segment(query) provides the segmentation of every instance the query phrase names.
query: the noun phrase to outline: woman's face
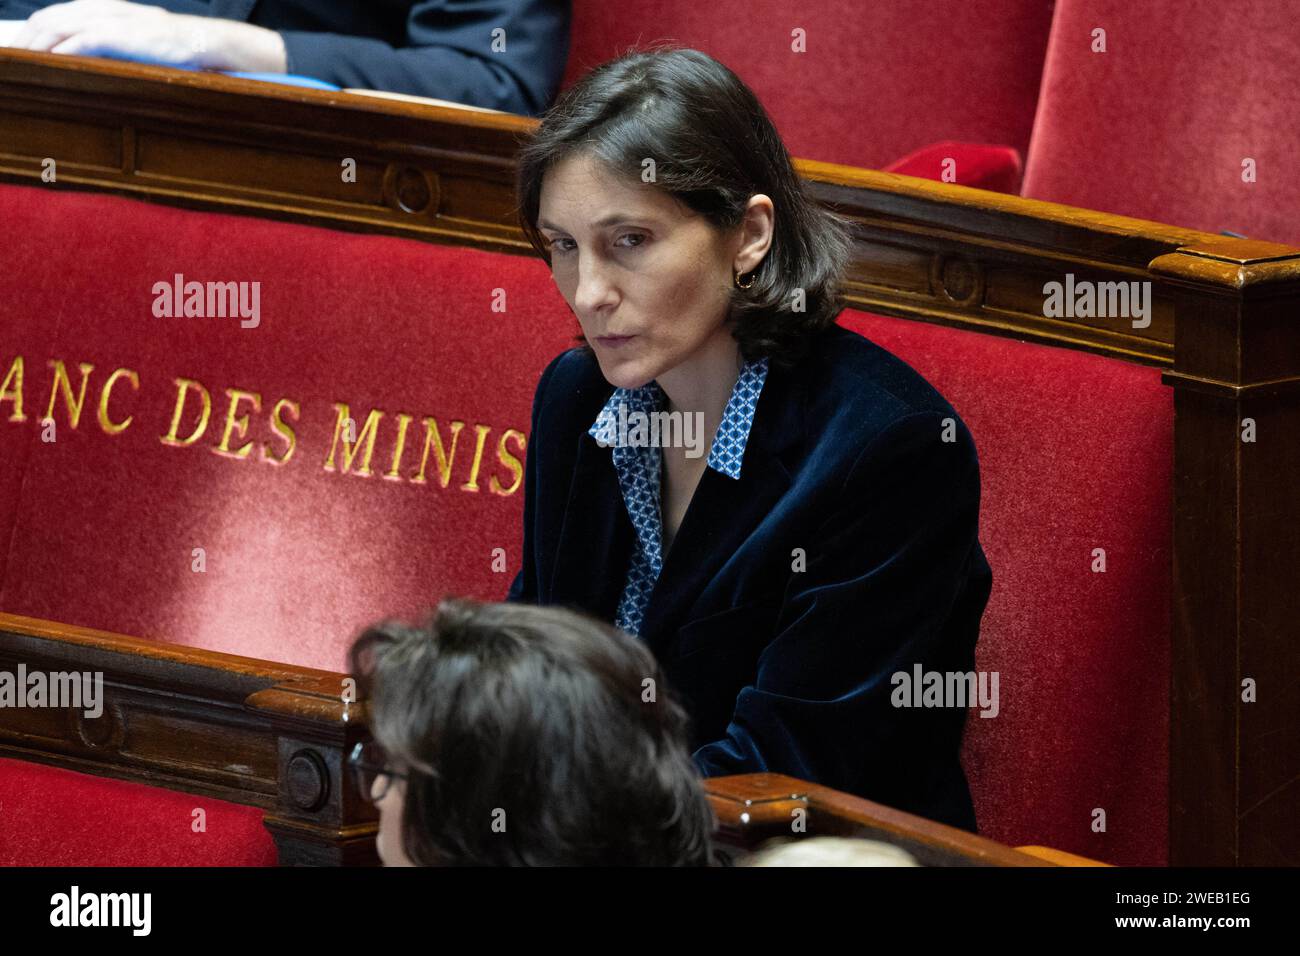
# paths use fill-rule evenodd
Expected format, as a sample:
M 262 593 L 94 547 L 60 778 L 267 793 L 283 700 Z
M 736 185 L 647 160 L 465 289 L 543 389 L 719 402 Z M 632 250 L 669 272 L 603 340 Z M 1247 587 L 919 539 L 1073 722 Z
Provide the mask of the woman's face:
M 377 775 L 371 793 L 380 815 L 377 849 L 381 860 L 385 866 L 414 866 L 413 862 L 406 855 L 402 842 L 402 821 L 406 782 L 400 778 L 391 778 L 391 783 L 382 797 L 374 798 L 390 780 L 383 775 Z
M 709 351 L 736 347 L 725 325 L 734 266 L 744 272 L 757 265 L 770 242 L 770 220 L 766 241 L 752 242 L 745 224 L 725 236 L 705 219 L 653 185 L 615 178 L 605 166 L 580 153 L 553 164 L 543 179 L 537 225 L 550 246 L 554 281 L 578 319 L 608 382 L 619 387 L 636 388 Z M 768 197 L 756 197 L 769 209 Z

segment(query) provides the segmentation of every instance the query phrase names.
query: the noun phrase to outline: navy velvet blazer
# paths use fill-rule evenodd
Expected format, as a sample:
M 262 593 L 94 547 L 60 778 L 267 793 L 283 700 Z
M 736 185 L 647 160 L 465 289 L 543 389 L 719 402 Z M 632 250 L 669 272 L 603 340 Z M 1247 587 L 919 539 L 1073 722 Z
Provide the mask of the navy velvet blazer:
M 212 16 L 254 24 L 279 31 L 285 42 L 289 73 L 313 77 L 341 86 L 415 94 L 528 115 L 538 115 L 550 105 L 559 87 L 568 54 L 572 0 L 366 0 L 360 3 L 335 0 L 134 0 L 178 13 Z M 61 0 L 0 0 L 0 19 L 25 19 L 36 10 Z M 491 53 L 492 29 L 505 28 L 506 51 Z
M 909 365 L 856 333 L 835 326 L 820 335 L 806 360 L 791 370 L 773 366 L 762 390 L 738 481 L 706 468 L 663 565 L 641 632 L 691 716 L 696 762 L 705 776 L 766 771 L 786 773 L 962 828 L 976 829 L 970 793 L 958 758 L 966 709 L 894 707 L 892 675 L 921 663 L 924 671 L 974 671 L 974 648 L 993 577 L 977 538 L 980 485 L 976 449 L 970 434 L 947 401 Z M 590 351 L 571 349 L 550 362 L 537 387 L 527 452 L 523 565 L 510 591 L 509 599 L 576 607 L 613 621 L 635 538 L 608 450 L 586 433 L 611 391 Z

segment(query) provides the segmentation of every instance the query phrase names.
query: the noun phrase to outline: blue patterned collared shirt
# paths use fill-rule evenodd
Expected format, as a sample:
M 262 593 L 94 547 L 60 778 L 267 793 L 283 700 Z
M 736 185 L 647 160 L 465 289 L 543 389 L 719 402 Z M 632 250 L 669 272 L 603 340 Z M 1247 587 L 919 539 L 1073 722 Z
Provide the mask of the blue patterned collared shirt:
M 612 446 L 612 456 L 627 512 L 638 537 L 614 624 L 632 635 L 639 635 L 649 600 L 663 565 L 661 494 L 662 456 L 658 447 L 638 444 L 620 444 L 619 425 L 635 412 L 652 413 L 662 410 L 664 394 L 654 381 L 637 389 L 615 388 L 588 433 L 604 445 Z M 707 467 L 738 481 L 743 457 L 758 402 L 768 371 L 768 358 L 743 365 L 724 411 L 708 457 Z M 620 418 L 620 404 L 625 416 Z

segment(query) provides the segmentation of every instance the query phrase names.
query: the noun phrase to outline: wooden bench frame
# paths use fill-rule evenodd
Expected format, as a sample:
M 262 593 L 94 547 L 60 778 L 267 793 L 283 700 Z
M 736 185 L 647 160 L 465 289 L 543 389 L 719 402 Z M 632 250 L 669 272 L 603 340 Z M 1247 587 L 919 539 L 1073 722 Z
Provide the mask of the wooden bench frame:
M 356 791 L 344 760 L 356 742 L 367 739 L 365 705 L 345 703 L 344 674 L 283 665 L 0 613 L 0 670 L 14 670 L 21 661 L 31 670 L 101 672 L 107 689 L 104 714 L 92 721 L 71 709 L 27 708 L 8 711 L 0 728 L 0 757 L 17 757 L 97 775 L 174 789 L 261 808 L 283 865 L 362 865 L 375 863 L 375 809 Z M 1018 852 L 987 839 L 823 787 L 774 773 L 708 779 L 707 788 L 719 825 L 718 842 L 732 852 L 750 850 L 775 837 L 803 834 L 868 837 L 901 846 L 926 865 L 992 866 L 1092 865 L 1048 851 Z
M 855 221 L 858 243 L 845 294 L 852 307 L 1091 352 L 1158 367 L 1175 393 L 1170 705 L 1170 863 L 1174 865 L 1300 864 L 1300 737 L 1295 726 L 1296 621 L 1300 619 L 1300 499 L 1289 487 L 1300 465 L 1300 249 L 1200 232 L 851 167 L 796 161 L 815 195 Z M 273 85 L 132 64 L 5 51 L 0 53 L 0 180 L 40 185 L 44 158 L 57 157 L 57 187 L 106 190 L 149 200 L 531 255 L 514 219 L 513 154 L 537 123 L 533 119 Z M 120 730 L 88 742 L 74 725 L 34 732 L 0 711 L 0 752 L 263 805 L 289 862 L 350 860 L 371 826 L 343 796 L 341 758 L 357 729 L 344 721 L 333 689 L 341 676 L 270 665 L 9 617 L 0 619 L 0 661 L 21 654 L 27 664 L 125 654 L 139 665 L 122 665 L 112 699 Z M 160 734 L 131 732 L 149 694 L 163 694 L 184 679 L 208 707 L 176 699 L 178 713 L 254 759 L 255 773 L 221 771 L 218 762 L 179 767 Z M 1151 281 L 1154 304 L 1150 327 L 1138 330 L 1122 319 L 1056 319 L 1043 316 L 1042 285 L 1067 273 L 1092 281 Z M 1247 677 L 1259 683 L 1256 703 L 1238 704 Z M 1242 443 L 1241 421 L 1256 421 L 1261 441 Z M 356 183 L 341 182 L 345 159 L 356 161 Z

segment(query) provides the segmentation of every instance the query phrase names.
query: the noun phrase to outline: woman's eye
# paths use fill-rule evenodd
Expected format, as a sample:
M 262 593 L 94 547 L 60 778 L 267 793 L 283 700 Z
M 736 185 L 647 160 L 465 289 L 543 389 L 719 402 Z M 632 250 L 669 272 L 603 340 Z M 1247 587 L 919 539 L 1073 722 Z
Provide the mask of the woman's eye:
M 618 242 L 621 243 L 626 239 L 633 239 L 638 241 L 629 244 L 625 244 L 625 247 L 632 248 L 642 245 L 645 240 L 644 234 L 639 234 L 634 233 L 630 234 L 625 234 L 619 237 Z
M 553 239 L 550 244 L 550 249 L 554 252 L 564 253 L 572 250 L 572 246 L 566 245 L 573 242 L 569 239 Z

